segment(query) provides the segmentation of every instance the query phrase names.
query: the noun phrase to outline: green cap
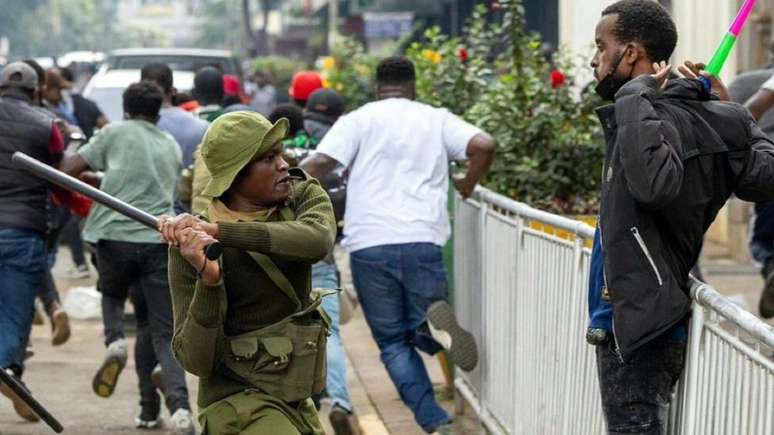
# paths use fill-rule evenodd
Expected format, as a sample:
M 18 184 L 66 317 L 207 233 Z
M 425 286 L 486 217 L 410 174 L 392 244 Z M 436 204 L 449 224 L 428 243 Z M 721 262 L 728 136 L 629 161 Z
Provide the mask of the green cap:
M 202 194 L 214 198 L 220 197 L 230 187 L 238 173 L 249 163 L 270 151 L 274 145 L 285 137 L 289 126 L 289 121 L 285 118 L 281 118 L 273 125 L 265 118 L 256 112 L 242 111 L 236 111 L 219 116 L 208 128 L 201 147 L 201 155 L 204 163 L 212 177 Z

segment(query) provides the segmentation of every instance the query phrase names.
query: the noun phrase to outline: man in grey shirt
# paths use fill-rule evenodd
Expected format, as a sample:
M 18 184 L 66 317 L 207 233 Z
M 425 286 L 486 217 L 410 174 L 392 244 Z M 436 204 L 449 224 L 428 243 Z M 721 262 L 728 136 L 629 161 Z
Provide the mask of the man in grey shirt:
M 183 158 L 182 162 L 183 168 L 189 167 L 193 162 L 193 153 L 201 142 L 209 124 L 205 121 L 172 104 L 175 91 L 173 84 L 173 75 L 171 69 L 165 63 L 152 63 L 144 66 L 141 71 L 141 80 L 151 80 L 160 86 L 164 92 L 164 99 L 160 113 L 160 119 L 157 125 L 159 129 L 172 135 L 181 148 Z

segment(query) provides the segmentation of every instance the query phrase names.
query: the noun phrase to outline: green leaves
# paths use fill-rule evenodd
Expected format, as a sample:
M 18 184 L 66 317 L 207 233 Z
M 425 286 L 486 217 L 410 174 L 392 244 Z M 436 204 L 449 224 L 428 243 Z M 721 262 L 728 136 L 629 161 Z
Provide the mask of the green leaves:
M 298 71 L 306 69 L 306 63 L 279 56 L 267 56 L 256 58 L 253 62 L 253 68 L 257 71 L 263 71 L 269 74 L 272 79 L 273 83 L 279 92 L 285 92 L 290 86 L 293 74 Z
M 522 0 L 501 0 L 496 12 L 491 12 L 483 5 L 477 6 L 461 37 L 455 38 L 442 34 L 438 28 L 428 28 L 421 41 L 410 43 L 405 53 L 414 63 L 417 71 L 416 85 L 418 100 L 436 106 L 445 107 L 493 135 L 498 141 L 497 156 L 485 183 L 491 189 L 543 209 L 566 214 L 594 213 L 598 205 L 598 192 L 602 169 L 604 144 L 593 109 L 602 103 L 593 93 L 581 95 L 573 87 L 575 75 L 573 58 L 561 51 L 549 59 L 545 56 L 540 36 L 526 32 Z M 358 40 L 346 39 L 337 45 L 324 70 L 327 85 L 344 94 L 349 111 L 373 99 L 373 72 L 378 59 L 366 54 Z M 552 89 L 550 77 L 554 69 L 561 71 L 566 83 Z M 490 14 L 502 20 L 491 23 Z
M 483 6 L 477 7 L 461 38 L 448 38 L 436 28 L 427 31 L 422 42 L 412 44 L 406 54 L 414 61 L 417 68 L 417 93 L 420 100 L 433 105 L 446 107 L 492 134 L 498 141 L 497 156 L 485 184 L 496 191 L 547 210 L 567 214 L 592 213 L 596 211 L 598 190 L 603 159 L 603 141 L 593 109 L 600 102 L 594 96 L 577 94 L 571 87 L 574 80 L 573 63 L 567 54 L 559 52 L 551 60 L 545 57 L 539 36 L 526 32 L 522 2 L 518 0 L 499 1 L 503 19 L 501 23 L 490 24 L 487 19 L 489 11 Z M 566 79 L 566 84 L 552 89 L 549 77 L 553 69 L 561 70 Z M 455 55 L 461 46 L 467 50 L 468 60 L 464 63 Z M 434 62 L 430 52 L 440 54 L 440 62 Z
M 336 44 L 330 57 L 323 61 L 323 75 L 326 86 L 335 89 L 343 96 L 347 111 L 353 110 L 373 100 L 375 95 L 374 72 L 379 59 L 366 53 L 361 43 L 354 38 L 346 37 Z

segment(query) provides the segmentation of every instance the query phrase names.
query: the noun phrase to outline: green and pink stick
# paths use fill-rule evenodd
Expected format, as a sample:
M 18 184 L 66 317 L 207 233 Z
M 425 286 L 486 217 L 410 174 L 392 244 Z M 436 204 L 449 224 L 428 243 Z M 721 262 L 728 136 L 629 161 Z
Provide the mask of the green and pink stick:
M 728 32 L 723 38 L 719 46 L 712 57 L 706 69 L 711 76 L 717 76 L 719 75 L 743 28 L 757 0 L 746 0 L 740 9 Z M 699 79 L 708 91 L 711 89 L 711 84 L 708 78 L 701 76 Z

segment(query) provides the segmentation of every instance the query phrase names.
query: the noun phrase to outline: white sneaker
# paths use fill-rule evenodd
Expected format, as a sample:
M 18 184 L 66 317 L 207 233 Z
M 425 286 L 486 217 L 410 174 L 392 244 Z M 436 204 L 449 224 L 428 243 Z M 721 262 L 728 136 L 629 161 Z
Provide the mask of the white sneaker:
M 191 411 L 183 408 L 180 408 L 171 415 L 171 433 L 175 435 L 194 435 L 195 433 L 193 418 Z
M 120 373 L 126 365 L 128 357 L 127 345 L 124 339 L 120 339 L 113 342 L 108 346 L 104 361 L 93 378 L 92 387 L 95 393 L 99 396 L 105 398 L 110 397 L 114 392 Z
M 135 427 L 138 429 L 154 429 L 162 427 L 163 421 L 160 416 L 152 420 L 144 420 L 142 415 L 135 418 Z
M 431 335 L 448 353 L 453 363 L 465 371 L 472 371 L 476 366 L 478 362 L 478 354 L 477 345 L 474 336 L 459 325 L 455 317 L 453 308 L 446 301 L 439 301 L 434 303 L 428 308 L 427 317 L 427 321 Z
M 68 270 L 66 277 L 70 279 L 85 279 L 90 278 L 90 271 L 88 265 L 84 264 Z
M 433 435 L 453 435 L 454 431 L 453 429 L 453 425 L 450 423 L 438 427 L 432 434 Z

